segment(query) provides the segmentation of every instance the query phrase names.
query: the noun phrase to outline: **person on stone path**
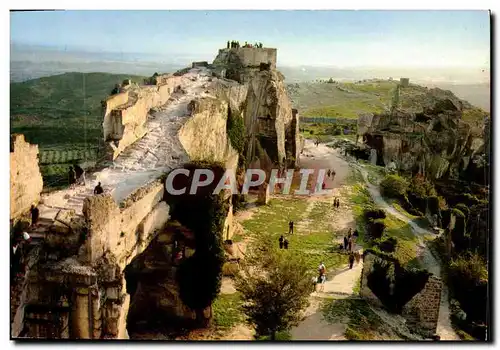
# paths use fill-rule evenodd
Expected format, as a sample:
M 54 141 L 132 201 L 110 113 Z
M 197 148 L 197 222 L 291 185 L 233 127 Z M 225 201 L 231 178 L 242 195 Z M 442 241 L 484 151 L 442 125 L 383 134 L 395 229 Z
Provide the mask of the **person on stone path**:
M 349 268 L 352 269 L 355 258 L 354 259 L 354 255 L 351 251 L 349 254 Z
M 97 195 L 104 193 L 104 191 L 101 185 L 101 182 L 98 182 L 98 184 L 94 189 L 94 194 Z
M 352 252 L 353 244 L 353 238 L 352 236 L 348 238 L 348 251 L 351 252 Z
M 340 206 L 340 199 L 337 199 L 337 208 L 341 207 Z
M 284 249 L 288 249 L 289 241 L 285 238 L 283 243 Z
M 74 171 L 72 166 L 70 166 L 68 173 L 69 181 L 68 179 L 69 183 L 70 186 L 76 183 L 76 176 L 75 171 Z
M 329 168 L 327 174 L 327 175 L 329 179 L 331 175 L 331 171 Z
M 320 291 L 323 291 L 324 289 L 324 284 L 326 280 L 326 268 L 323 262 L 322 261 L 318 268 L 318 282 L 320 285 Z
M 361 259 L 361 256 L 359 252 L 360 251 L 356 251 L 355 253 L 354 251 L 354 257 L 356 261 L 356 264 L 360 264 L 359 263 Z
M 30 209 L 32 221 L 31 219 L 31 226 L 35 226 L 37 224 L 39 217 L 39 209 L 33 205 L 32 205 Z
M 74 167 L 77 180 L 77 183 L 85 185 L 85 172 L 80 166 L 76 164 Z
M 283 249 L 284 242 L 284 238 L 282 234 L 279 239 L 279 245 L 280 249 Z
M 344 249 L 347 250 L 348 244 L 348 239 L 345 235 L 344 237 Z
M 289 230 L 288 234 L 293 234 L 294 227 L 294 223 L 293 221 L 289 221 Z

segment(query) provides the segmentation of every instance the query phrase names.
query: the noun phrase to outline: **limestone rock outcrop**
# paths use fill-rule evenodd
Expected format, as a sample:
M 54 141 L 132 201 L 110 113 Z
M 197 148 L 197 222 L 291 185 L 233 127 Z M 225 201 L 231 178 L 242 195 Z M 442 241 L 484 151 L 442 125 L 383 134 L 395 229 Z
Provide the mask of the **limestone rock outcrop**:
M 165 104 L 181 81 L 181 77 L 170 75 L 162 75 L 154 77 L 154 85 L 143 85 L 131 84 L 123 91 L 109 97 L 103 102 L 104 116 L 103 125 L 104 139 L 108 145 L 111 158 L 114 159 L 126 148 L 145 135 L 147 131 L 145 125 L 149 112 L 151 109 Z
M 276 49 L 266 49 L 244 48 L 242 49 L 221 49 L 213 64 L 213 70 L 220 76 L 228 79 L 213 83 L 211 87 L 217 97 L 227 99 L 232 110 L 236 111 L 244 118 L 247 137 L 246 157 L 250 164 L 257 152 L 254 140 L 258 141 L 274 164 L 294 166 L 300 153 L 299 118 L 298 111 L 292 109 L 291 103 L 284 82 L 284 76 L 276 68 Z
M 360 116 L 358 120 L 358 135 L 362 136 L 365 144 L 370 148 L 376 151 L 376 163 L 380 165 L 387 165 L 393 162 L 401 171 L 419 172 L 437 180 L 445 176 L 456 177 L 461 172 L 466 170 L 472 159 L 484 153 L 485 148 L 484 129 L 475 127 L 462 119 L 463 105 L 460 101 L 451 98 L 434 95 L 418 107 L 411 110 L 399 109 L 392 114 L 388 112 L 380 114 Z
M 13 220 L 29 210 L 31 205 L 39 202 L 43 186 L 43 180 L 38 166 L 39 162 L 38 157 L 39 152 L 38 145 L 31 145 L 25 141 L 24 135 L 18 134 L 11 135 L 10 156 L 10 219 Z

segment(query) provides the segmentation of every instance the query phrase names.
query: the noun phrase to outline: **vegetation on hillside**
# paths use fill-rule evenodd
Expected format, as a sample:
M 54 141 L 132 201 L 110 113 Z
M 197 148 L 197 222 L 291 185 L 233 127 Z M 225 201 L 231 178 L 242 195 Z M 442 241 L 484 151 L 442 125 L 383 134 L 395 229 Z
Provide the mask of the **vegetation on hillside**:
M 389 108 L 396 87 L 399 82 L 394 80 L 380 80 L 375 79 L 353 82 L 338 82 L 333 80 L 311 83 L 296 83 L 287 85 L 287 89 L 293 104 L 299 111 L 302 116 L 349 118 L 356 119 L 360 114 L 369 113 L 380 113 Z M 401 89 L 400 108 L 412 111 L 417 111 L 430 104 L 437 98 L 449 98 L 456 101 L 462 101 L 464 108 L 464 114 L 463 119 L 469 122 L 481 120 L 489 114 L 481 109 L 473 106 L 469 102 L 459 99 L 450 91 L 437 88 L 432 89 L 414 84 Z
M 130 79 L 137 82 L 143 82 L 143 77 L 119 74 L 99 73 L 65 73 L 65 74 L 50 76 L 19 83 L 10 83 L 10 107 L 11 133 L 20 133 L 24 134 L 28 142 L 38 144 L 42 151 L 49 149 L 79 149 L 98 145 L 102 138 L 102 118 L 101 101 L 107 97 L 115 85 L 126 79 Z

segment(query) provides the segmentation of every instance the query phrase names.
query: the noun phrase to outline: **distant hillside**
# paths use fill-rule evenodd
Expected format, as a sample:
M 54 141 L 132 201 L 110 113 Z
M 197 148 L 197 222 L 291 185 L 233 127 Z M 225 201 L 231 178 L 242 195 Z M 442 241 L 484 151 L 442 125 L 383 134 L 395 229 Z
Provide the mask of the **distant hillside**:
M 378 113 L 389 107 L 398 81 L 382 80 L 364 80 L 352 83 L 333 81 L 329 82 L 299 83 L 286 84 L 294 108 L 298 108 L 301 115 L 308 116 L 350 118 L 357 118 L 360 113 Z M 410 83 L 411 86 L 401 89 L 400 106 L 405 109 L 419 111 L 424 106 L 429 105 L 433 99 L 439 96 L 445 96 L 452 99 L 462 101 L 466 110 L 464 114 L 464 120 L 482 120 L 486 112 L 457 97 L 450 91 L 437 88 L 430 88 Z
M 102 122 L 101 101 L 109 95 L 115 84 L 120 83 L 127 78 L 141 83 L 144 77 L 119 74 L 99 73 L 67 73 L 59 75 L 30 80 L 25 82 L 10 84 L 10 111 L 11 133 L 23 133 L 28 141 L 40 145 L 41 149 L 79 148 L 91 145 L 96 146 L 102 138 Z

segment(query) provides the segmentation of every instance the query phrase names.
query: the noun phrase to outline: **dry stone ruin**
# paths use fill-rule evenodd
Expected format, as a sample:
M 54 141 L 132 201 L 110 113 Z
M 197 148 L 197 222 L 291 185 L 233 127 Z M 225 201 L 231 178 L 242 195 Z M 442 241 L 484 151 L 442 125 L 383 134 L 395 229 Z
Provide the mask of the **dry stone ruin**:
M 27 144 L 22 135 L 15 135 L 11 141 L 11 221 L 19 220 L 29 209 L 31 204 L 39 202 L 40 220 L 37 226 L 28 229 L 33 239 L 24 250 L 24 274 L 11 283 L 12 337 L 79 339 L 128 339 L 127 319 L 131 318 L 138 325 L 145 316 L 161 312 L 176 322 L 194 320 L 198 315 L 180 299 L 176 277 L 178 244 L 182 244 L 182 259 L 188 259 L 196 252 L 191 231 L 171 218 L 172 208 L 167 204 L 165 190 L 165 174 L 188 163 L 201 161 L 216 162 L 225 168 L 235 170 L 250 164 L 270 162 L 280 166 L 295 166 L 300 151 L 298 111 L 292 111 L 283 81 L 284 77 L 276 69 L 276 49 L 241 48 L 221 50 L 212 64 L 194 61 L 191 68 L 172 74 L 156 74 L 144 84 L 126 81 L 116 92 L 103 101 L 103 137 L 106 143 L 106 157 L 98 162 L 94 173 L 88 174 L 86 184 L 41 195 L 42 179 L 38 167 L 37 146 Z M 241 118 L 243 127 L 243 149 L 235 149 L 233 134 L 228 128 L 228 118 Z M 228 209 L 220 236 L 229 241 L 233 233 L 231 196 L 227 194 L 224 198 Z M 150 284 L 147 277 L 151 271 L 163 276 L 162 287 Z M 105 192 L 96 196 L 91 191 L 101 181 Z M 268 193 L 264 187 L 262 202 L 267 202 Z
M 434 275 L 430 275 L 421 289 L 406 302 L 400 311 L 402 315 L 406 320 L 408 327 L 414 331 L 428 337 L 432 336 L 436 334 L 442 291 L 442 280 L 438 277 Z M 364 258 L 361 281 L 360 295 L 369 302 L 379 307 L 383 307 L 384 303 L 369 286 L 369 280 L 370 276 L 374 271 L 375 260 L 387 262 L 383 257 L 366 251 Z M 389 286 L 390 290 L 388 295 L 396 295 L 394 281 L 392 281 Z

